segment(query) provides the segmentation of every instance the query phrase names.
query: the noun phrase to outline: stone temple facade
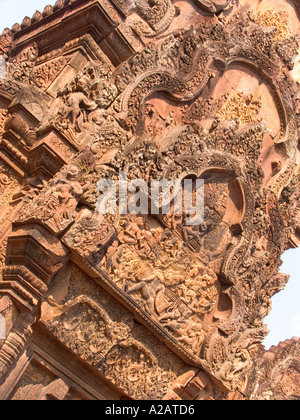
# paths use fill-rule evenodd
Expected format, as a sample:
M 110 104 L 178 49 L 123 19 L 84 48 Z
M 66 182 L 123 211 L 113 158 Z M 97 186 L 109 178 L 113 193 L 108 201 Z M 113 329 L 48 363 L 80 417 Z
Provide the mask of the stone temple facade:
M 281 255 L 286 249 L 300 245 L 300 91 L 299 87 L 300 3 L 296 0 L 60 0 L 3 32 L 0 41 L 0 400 L 153 400 L 300 399 L 300 339 L 294 338 L 265 352 L 262 342 L 267 333 L 264 319 L 271 310 L 271 297 L 285 287 L 289 276 L 280 273 Z M 129 183 L 139 179 L 151 186 L 151 180 L 204 180 L 204 222 L 189 226 L 187 213 L 176 214 L 173 197 L 170 209 L 133 214 L 119 211 L 121 203 L 116 201 L 116 211 L 101 216 L 97 210 L 99 179 L 118 181 L 120 172 L 125 173 Z M 134 199 L 134 193 L 129 191 L 128 200 Z

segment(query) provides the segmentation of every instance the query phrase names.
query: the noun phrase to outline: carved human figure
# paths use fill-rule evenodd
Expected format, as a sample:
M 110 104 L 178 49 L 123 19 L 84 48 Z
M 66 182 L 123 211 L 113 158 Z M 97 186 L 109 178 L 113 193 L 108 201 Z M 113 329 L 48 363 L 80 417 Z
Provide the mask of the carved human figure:
M 174 211 L 174 205 L 172 205 L 170 211 L 167 215 L 165 215 L 163 220 L 166 225 L 175 231 L 177 230 L 178 226 L 182 224 L 183 222 L 183 215 L 181 214 L 176 214 Z
M 193 321 L 189 320 L 187 324 L 186 325 L 182 325 L 182 328 L 179 328 L 178 333 L 182 335 L 179 339 L 179 341 L 186 345 L 190 347 L 195 354 L 198 352 L 205 338 L 205 333 L 199 328 L 199 324 L 198 324 Z
M 212 13 L 220 12 L 224 10 L 226 10 L 235 3 L 235 0 L 197 0 L 200 6 Z
M 89 89 L 90 82 L 87 76 L 81 76 L 77 81 L 74 90 L 66 96 L 64 104 L 59 113 L 62 118 L 70 119 L 71 125 L 77 132 L 81 132 L 83 130 L 84 116 L 84 111 L 90 112 L 96 110 L 98 106 L 95 102 L 88 99 L 86 93 Z
M 154 285 L 154 291 L 152 286 L 156 280 L 158 280 L 156 273 L 151 270 L 148 270 L 143 273 L 138 281 L 138 284 L 130 288 L 127 284 L 125 287 L 125 292 L 130 295 L 139 292 L 142 298 L 145 302 L 145 309 L 152 315 L 159 315 L 162 309 L 162 303 L 163 295 L 165 290 L 165 286 L 160 282 Z
M 40 219 L 50 227 L 56 231 L 64 230 L 73 219 L 74 212 L 80 198 L 88 188 L 89 184 L 81 185 L 77 178 L 81 170 L 77 165 L 73 164 L 68 168 L 64 177 L 58 177 L 54 182 L 38 199 L 39 206 L 35 210 L 36 218 Z M 35 215 L 30 212 L 31 216 Z
M 118 238 L 121 243 L 131 245 L 136 245 L 138 242 L 141 236 L 141 230 L 144 226 L 144 222 L 143 218 L 138 217 L 135 221 L 131 222 L 125 230 L 120 232 Z
M 205 333 L 202 329 L 200 324 L 191 319 L 189 319 L 191 315 L 188 311 L 184 312 L 180 311 L 176 308 L 177 309 L 170 310 L 160 317 L 160 321 L 164 326 L 166 328 L 174 334 L 178 340 L 180 342 L 192 349 L 192 350 L 196 355 L 199 350 L 205 338 Z
M 8 76 L 12 79 L 17 81 L 28 82 L 31 74 L 35 65 L 38 55 L 38 44 L 34 43 L 26 47 L 18 54 L 14 57 L 9 59 L 7 68 L 8 72 Z

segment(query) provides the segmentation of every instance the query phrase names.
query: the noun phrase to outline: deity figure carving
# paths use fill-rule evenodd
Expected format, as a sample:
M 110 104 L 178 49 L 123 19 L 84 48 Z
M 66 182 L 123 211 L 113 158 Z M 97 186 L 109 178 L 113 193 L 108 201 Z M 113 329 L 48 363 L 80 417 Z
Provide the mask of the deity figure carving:
M 68 94 L 65 100 L 65 106 L 60 112 L 60 117 L 64 120 L 70 119 L 71 126 L 76 132 L 81 132 L 84 119 L 83 116 L 83 109 L 87 112 L 93 111 L 97 108 L 97 104 L 94 102 L 89 100 L 84 93 L 87 89 L 89 84 L 89 80 L 85 77 L 81 77 L 77 82 L 76 87 L 74 92 Z
M 72 82 L 63 89 L 59 90 L 57 99 L 53 101 L 48 114 L 46 114 L 36 129 L 36 133 L 42 133 L 52 125 L 62 131 L 80 145 L 87 141 L 87 137 L 90 138 L 90 133 L 93 133 L 106 122 L 107 117 L 102 109 L 108 107 L 117 96 L 118 91 L 115 85 L 109 80 L 111 72 L 107 66 L 100 62 L 92 62 L 83 69 L 80 75 L 76 76 Z

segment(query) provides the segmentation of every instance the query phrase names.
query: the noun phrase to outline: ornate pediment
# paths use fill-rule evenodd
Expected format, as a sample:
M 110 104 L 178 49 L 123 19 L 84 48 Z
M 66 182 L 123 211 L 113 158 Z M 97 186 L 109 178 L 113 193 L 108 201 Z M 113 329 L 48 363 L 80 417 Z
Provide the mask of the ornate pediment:
M 174 3 L 168 0 L 130 2 L 115 0 L 111 3 L 87 1 L 58 2 L 4 33 L 0 40 L 0 50 L 7 60 L 6 79 L 0 81 L 0 237 L 3 243 L 0 248 L 0 307 L 7 308 L 7 298 L 11 302 L 10 327 L 7 338 L 0 350 L 0 371 L 4 378 L 13 371 L 14 360 L 19 358 L 27 344 L 34 354 L 26 378 L 30 378 L 40 364 L 47 367 L 49 380 L 44 393 L 37 384 L 29 395 L 78 395 L 58 377 L 64 361 L 70 356 L 74 365 L 79 361 L 129 397 L 143 399 L 186 396 L 198 389 L 194 398 L 224 398 L 229 391 L 245 393 L 253 371 L 255 356 L 267 332 L 263 322 L 271 307 L 271 297 L 285 286 L 288 278 L 279 272 L 283 250 L 299 244 L 299 94 L 293 71 L 299 47 L 298 20 L 295 9 L 249 7 L 233 1 L 201 1 Z M 194 187 L 202 180 L 203 208 L 201 223 L 190 223 L 192 211 L 185 209 L 178 213 L 176 203 L 185 197 L 187 181 Z M 115 199 L 109 212 L 100 213 L 101 183 L 104 179 L 115 186 Z M 156 202 L 153 180 L 178 186 L 170 190 L 169 207 Z M 45 344 L 52 340 L 60 350 L 48 363 Z M 74 380 L 77 391 L 89 393 L 79 379 L 83 372 L 78 370 Z M 61 28 L 68 23 L 68 36 L 62 40 Z M 7 396 L 12 390 L 4 390 L 0 380 L 0 395 Z M 49 371 L 53 358 L 57 363 L 55 374 Z M 126 183 L 126 201 L 120 196 Z M 174 379 L 179 378 L 188 386 L 178 385 Z M 132 203 L 143 211 L 134 213 Z

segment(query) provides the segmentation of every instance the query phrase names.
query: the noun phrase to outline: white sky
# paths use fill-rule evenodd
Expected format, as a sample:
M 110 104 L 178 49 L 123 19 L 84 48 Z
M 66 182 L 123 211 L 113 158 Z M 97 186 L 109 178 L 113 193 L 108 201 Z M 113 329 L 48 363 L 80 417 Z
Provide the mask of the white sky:
M 279 342 L 292 337 L 300 337 L 300 254 L 300 248 L 286 251 L 282 258 L 283 264 L 280 271 L 291 276 L 289 281 L 285 289 L 277 294 L 272 299 L 273 306 L 270 315 L 265 320 L 266 323 L 270 332 L 264 343 L 266 348 L 268 348 L 272 345 L 277 345 Z
M 281 269 L 281 272 L 292 275 L 285 290 L 276 295 L 272 300 L 273 304 L 273 308 L 270 315 L 266 318 L 265 322 L 268 326 L 270 332 L 264 343 L 267 349 L 272 345 L 276 345 L 281 341 L 296 336 L 300 337 L 300 277 L 299 273 L 300 269 L 300 247 L 299 249 L 287 251 L 283 257 L 284 264 Z M 16 23 L 21 23 L 25 16 L 32 17 L 36 10 L 43 11 L 46 5 L 50 4 L 54 5 L 56 0 L 0 0 L 0 34 L 6 26 L 10 28 Z

